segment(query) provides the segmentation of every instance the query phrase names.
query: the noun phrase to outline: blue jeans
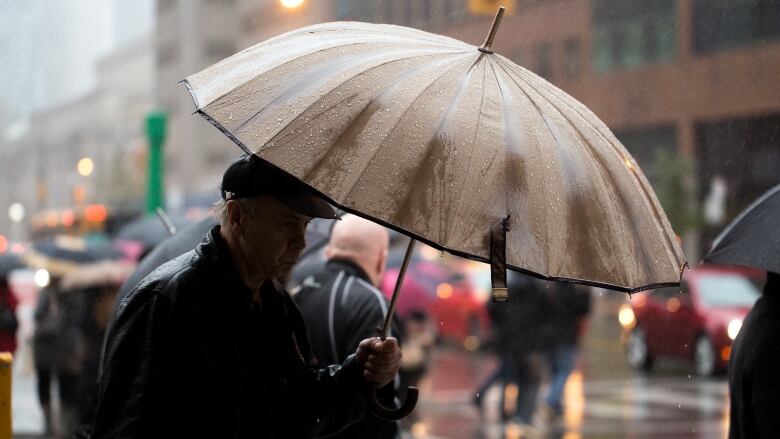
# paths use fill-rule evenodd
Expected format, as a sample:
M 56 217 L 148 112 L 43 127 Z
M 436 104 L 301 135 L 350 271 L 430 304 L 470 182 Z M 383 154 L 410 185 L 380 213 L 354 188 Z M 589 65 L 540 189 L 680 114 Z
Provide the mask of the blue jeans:
M 547 403 L 557 415 L 562 415 L 564 410 L 562 401 L 564 388 L 566 382 L 575 365 L 577 354 L 577 345 L 563 345 L 557 347 L 548 354 L 548 359 L 550 363 L 551 373 L 551 380 L 547 397 Z

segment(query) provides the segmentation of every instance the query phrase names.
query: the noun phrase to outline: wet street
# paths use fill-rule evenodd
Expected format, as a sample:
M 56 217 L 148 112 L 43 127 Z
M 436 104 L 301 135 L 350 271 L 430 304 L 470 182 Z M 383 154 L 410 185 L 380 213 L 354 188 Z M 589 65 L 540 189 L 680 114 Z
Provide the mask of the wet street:
M 691 374 L 691 365 L 659 361 L 655 370 L 647 375 L 632 370 L 626 365 L 619 341 L 619 328 L 615 315 L 623 297 L 615 292 L 596 297 L 587 335 L 583 342 L 580 360 L 565 389 L 566 415 L 560 424 L 550 426 L 540 423 L 533 431 L 523 430 L 516 424 L 499 422 L 499 391 L 497 385 L 485 395 L 483 410 L 479 411 L 473 402 L 474 390 L 496 365 L 496 359 L 490 351 L 470 352 L 448 344 L 436 349 L 429 374 L 420 386 L 421 398 L 414 415 L 415 419 L 407 420 L 405 438 L 500 439 L 531 437 L 576 439 L 583 438 L 724 438 L 728 427 L 728 396 L 725 378 L 701 379 Z M 22 352 L 15 365 L 14 400 L 14 429 L 18 437 L 39 437 L 42 427 L 42 418 L 35 396 L 35 380 L 29 359 Z
M 473 402 L 474 390 L 496 365 L 496 359 L 489 353 L 467 353 L 453 347 L 437 350 L 429 377 L 421 386 L 421 400 L 417 410 L 417 418 L 407 430 L 407 436 L 417 438 L 453 438 L 507 439 L 523 437 L 576 438 L 722 438 L 728 435 L 728 387 L 724 376 L 704 380 L 691 374 L 692 365 L 660 360 L 652 373 L 645 374 L 631 370 L 625 362 L 619 341 L 619 327 L 614 316 L 623 297 L 614 293 L 606 293 L 595 301 L 588 334 L 583 342 L 579 365 L 567 383 L 565 391 L 566 413 L 562 422 L 556 425 L 540 423 L 531 430 L 523 430 L 516 424 L 499 422 L 499 391 L 497 387 L 489 391 L 481 413 Z

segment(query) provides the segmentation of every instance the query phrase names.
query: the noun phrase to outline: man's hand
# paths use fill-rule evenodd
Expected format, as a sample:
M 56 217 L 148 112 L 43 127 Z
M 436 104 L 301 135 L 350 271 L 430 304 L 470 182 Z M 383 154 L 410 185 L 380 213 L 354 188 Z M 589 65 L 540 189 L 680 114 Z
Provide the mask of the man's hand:
M 400 367 L 402 355 L 396 338 L 392 337 L 388 337 L 383 343 L 378 337 L 361 340 L 356 352 L 356 361 L 363 366 L 363 375 L 365 380 L 371 382 L 377 387 L 382 387 L 392 381 L 397 372 Z

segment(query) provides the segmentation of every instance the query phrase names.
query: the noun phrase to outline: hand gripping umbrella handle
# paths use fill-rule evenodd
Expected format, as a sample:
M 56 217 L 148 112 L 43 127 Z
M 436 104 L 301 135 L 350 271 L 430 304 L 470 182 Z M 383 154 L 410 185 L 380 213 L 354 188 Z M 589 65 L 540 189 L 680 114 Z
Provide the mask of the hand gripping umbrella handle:
M 412 412 L 416 405 L 419 394 L 418 388 L 411 386 L 407 388 L 405 401 L 397 408 L 388 408 L 382 405 L 379 401 L 376 394 L 376 389 L 366 385 L 365 396 L 369 409 L 377 416 L 384 419 L 394 421 L 403 418 Z M 386 339 L 394 313 L 397 299 L 414 247 L 416 241 L 412 237 L 409 242 L 401 268 L 399 273 L 391 300 L 381 331 L 380 339 L 383 341 Z

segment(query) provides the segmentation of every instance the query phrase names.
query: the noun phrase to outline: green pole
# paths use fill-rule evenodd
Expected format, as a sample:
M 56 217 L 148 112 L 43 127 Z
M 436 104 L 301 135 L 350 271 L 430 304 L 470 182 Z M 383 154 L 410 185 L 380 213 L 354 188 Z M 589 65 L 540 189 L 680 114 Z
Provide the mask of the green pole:
M 163 111 L 153 111 L 146 115 L 146 133 L 149 145 L 148 178 L 146 205 L 146 213 L 154 213 L 158 207 L 162 208 L 164 203 L 164 159 L 163 148 L 166 132 L 166 126 L 167 114 Z

